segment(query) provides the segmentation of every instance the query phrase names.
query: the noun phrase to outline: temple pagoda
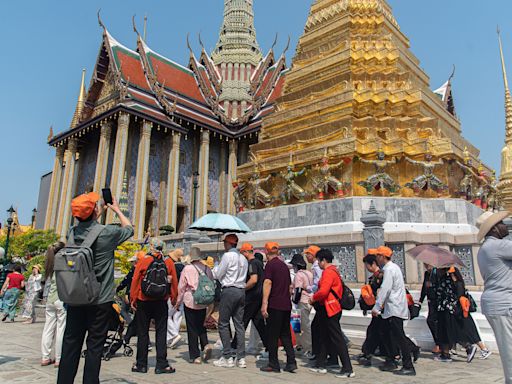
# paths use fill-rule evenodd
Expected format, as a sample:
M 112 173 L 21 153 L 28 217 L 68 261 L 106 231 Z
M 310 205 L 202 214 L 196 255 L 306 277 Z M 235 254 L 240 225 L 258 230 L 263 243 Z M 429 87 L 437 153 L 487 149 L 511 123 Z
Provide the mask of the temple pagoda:
M 113 193 L 123 204 L 123 210 L 128 212 L 135 227 L 135 239 L 142 239 L 148 232 L 156 236 L 161 226 L 172 226 L 180 233 L 196 218 L 208 212 L 234 212 L 232 181 L 236 179 L 237 166 L 247 161 L 249 145 L 256 143 L 262 118 L 273 111 L 275 101 L 282 89 L 286 64 L 284 54 L 276 56 L 272 47 L 264 56 L 256 38 L 252 0 L 225 0 L 224 5 L 224 18 L 217 45 L 210 55 L 203 48 L 197 58 L 190 46 L 190 59 L 185 67 L 151 49 L 134 24 L 136 43 L 133 50 L 113 38 L 98 14 L 98 18 L 103 34 L 90 86 L 86 88 L 83 73 L 76 109 L 69 128 L 48 138 L 48 144 L 56 149 L 56 153 L 45 219 L 45 228 L 53 228 L 64 237 L 71 223 L 70 201 L 75 195 L 90 191 L 99 191 L 109 185 Z M 105 222 L 112 222 L 114 218 L 108 215 Z
M 479 161 L 479 150 L 463 137 L 460 122 L 456 117 L 451 78 L 435 92 L 431 90 L 427 74 L 421 69 L 419 60 L 411 53 L 409 41 L 400 28 L 386 0 L 317 0 L 312 4 L 303 34 L 299 41 L 291 68 L 287 73 L 282 94 L 276 101 L 275 112 L 264 117 L 258 142 L 250 147 L 251 162 L 239 166 L 238 175 L 245 194 L 241 198 L 240 208 L 251 208 L 354 195 L 439 197 L 462 197 L 484 208 L 494 208 L 497 204 L 492 172 Z

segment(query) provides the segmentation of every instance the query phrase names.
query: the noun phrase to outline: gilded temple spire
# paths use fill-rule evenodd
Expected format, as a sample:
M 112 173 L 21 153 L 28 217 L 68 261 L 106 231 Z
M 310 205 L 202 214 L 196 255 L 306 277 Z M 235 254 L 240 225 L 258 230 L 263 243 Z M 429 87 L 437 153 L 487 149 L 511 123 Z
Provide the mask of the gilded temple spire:
M 497 186 L 497 188 L 501 203 L 505 209 L 512 211 L 512 100 L 509 88 L 505 62 L 502 43 L 499 26 L 497 30 L 503 78 L 505 91 L 505 109 L 506 121 L 505 144 L 501 152 L 501 165 L 500 180 Z
M 79 124 L 81 115 L 84 108 L 86 96 L 85 79 L 86 70 L 84 69 L 83 68 L 82 73 L 81 82 L 79 94 L 75 110 L 75 112 L 72 119 L 71 126 L 72 127 L 73 127 Z
M 503 78 L 505 91 L 505 101 L 506 123 L 506 135 L 505 139 L 506 143 L 512 142 L 512 99 L 509 88 L 507 75 L 506 68 L 503 51 L 501 36 L 499 28 L 498 27 L 497 34 L 498 32 L 498 37 L 501 61 Z
M 261 51 L 256 38 L 256 33 L 254 25 L 254 21 L 253 0 L 224 0 L 224 17 L 220 32 L 219 39 L 212 54 L 212 57 L 216 65 L 223 63 L 241 63 L 250 64 L 257 66 L 262 57 Z

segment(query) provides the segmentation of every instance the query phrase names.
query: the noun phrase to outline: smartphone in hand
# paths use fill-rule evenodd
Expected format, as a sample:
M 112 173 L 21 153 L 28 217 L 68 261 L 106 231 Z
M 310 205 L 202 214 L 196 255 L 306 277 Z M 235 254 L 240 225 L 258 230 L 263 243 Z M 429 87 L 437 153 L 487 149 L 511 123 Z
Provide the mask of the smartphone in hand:
M 104 188 L 103 187 L 102 192 L 103 199 L 106 205 L 114 203 L 113 202 L 111 190 L 110 188 Z

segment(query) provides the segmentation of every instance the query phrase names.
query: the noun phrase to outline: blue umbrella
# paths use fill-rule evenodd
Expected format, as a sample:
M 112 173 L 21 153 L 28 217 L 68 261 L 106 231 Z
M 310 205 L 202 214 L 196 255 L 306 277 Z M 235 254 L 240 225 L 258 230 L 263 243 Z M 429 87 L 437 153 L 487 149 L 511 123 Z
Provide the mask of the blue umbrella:
M 194 222 L 189 228 L 201 231 L 208 231 L 226 233 L 248 233 L 252 230 L 241 220 L 238 217 L 226 214 L 216 213 L 211 213 L 202 217 Z

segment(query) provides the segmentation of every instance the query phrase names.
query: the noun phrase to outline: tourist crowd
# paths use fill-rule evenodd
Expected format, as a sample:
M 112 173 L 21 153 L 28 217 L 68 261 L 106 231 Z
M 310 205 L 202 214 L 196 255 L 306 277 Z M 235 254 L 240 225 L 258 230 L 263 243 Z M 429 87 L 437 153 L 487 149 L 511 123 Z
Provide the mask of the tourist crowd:
M 74 383 L 81 355 L 85 357 L 83 383 L 98 383 L 102 358 L 110 357 L 123 346 L 126 357 L 131 355 L 131 338 L 137 337 L 136 358 L 130 370 L 137 373 L 148 373 L 148 351 L 152 349 L 149 334 L 151 323 L 155 329 L 156 374 L 175 373 L 167 360 L 168 347 L 174 348 L 181 342 L 180 327 L 184 316 L 188 342 L 188 359 L 191 364 L 201 364 L 211 359 L 214 348 L 206 327 L 213 322 L 217 327 L 221 354 L 212 364 L 220 368 L 246 368 L 246 332 L 249 325 L 260 337 L 262 348 L 257 360 L 265 362 L 260 371 L 271 373 L 298 371 L 297 355 L 310 362 L 309 372 L 325 375 L 331 369 L 339 379 L 353 378 L 355 373 L 349 353 L 349 341 L 341 327 L 342 312 L 355 306 L 354 294 L 346 285 L 329 249 L 311 245 L 286 261 L 277 242 L 267 242 L 260 252 L 249 243 L 240 244 L 236 234 L 228 234 L 223 238 L 224 252 L 220 258 L 204 257 L 198 248 L 192 248 L 187 256 L 181 248 L 164 253 L 164 243 L 156 238 L 149 239 L 149 251 L 141 251 L 131 258 L 132 268 L 116 289 L 114 281 L 114 250 L 133 235 L 133 228 L 115 201 L 107 207 L 100 205 L 98 194 L 88 193 L 72 200 L 72 213 L 79 223 L 70 230 L 67 244 L 57 243 L 48 249 L 45 268 L 46 319 L 41 344 L 43 366 L 54 364 L 59 369 L 57 382 L 63 384 Z M 359 365 L 367 367 L 377 362 L 375 355 L 384 358 L 379 370 L 407 376 L 416 376 L 414 364 L 420 356 L 420 348 L 404 332 L 404 322 L 417 316 L 419 306 L 406 289 L 401 269 L 393 260 L 393 251 L 385 246 L 367 250 L 363 261 L 369 276 L 367 284 L 362 287 L 358 303 L 364 314 L 372 314 L 361 352 L 355 359 Z M 465 347 L 467 363 L 471 363 L 480 347 L 480 359 L 487 359 L 491 353 L 482 341 L 472 316 L 475 304 L 465 287 L 461 272 L 453 266 L 439 268 L 426 264 L 420 302 L 428 301 L 428 325 L 436 345 L 432 352 L 436 361 L 450 363 L 458 345 Z M 510 361 L 512 355 L 512 248 L 502 213 L 485 213 L 478 221 L 480 239 L 486 239 L 477 257 L 485 283 L 481 308 L 495 332 L 507 383 L 512 383 Z M 41 266 L 35 266 L 29 279 L 25 280 L 18 267 L 9 275 L 2 289 L 3 320 L 13 320 L 20 291 L 26 289 L 22 313 L 29 323 L 35 320 L 34 299 L 41 287 Z M 92 269 L 97 281 L 77 281 L 68 277 L 87 272 L 87 266 L 78 260 L 93 261 Z M 106 209 L 111 209 L 118 217 L 120 225 L 100 225 L 98 219 Z M 284 367 L 279 363 L 278 353 L 280 345 L 287 355 Z M 87 298 L 76 296 L 85 288 Z M 122 300 L 113 301 L 116 293 Z

